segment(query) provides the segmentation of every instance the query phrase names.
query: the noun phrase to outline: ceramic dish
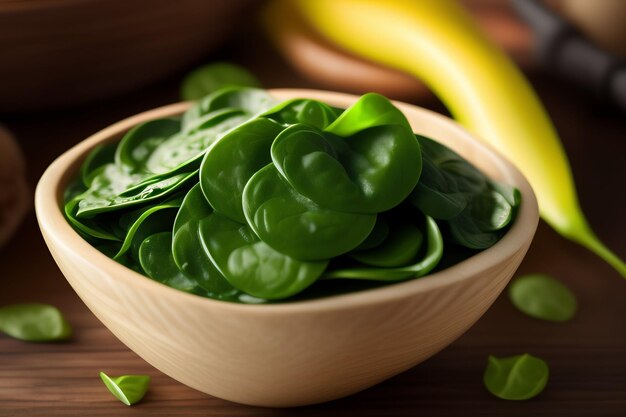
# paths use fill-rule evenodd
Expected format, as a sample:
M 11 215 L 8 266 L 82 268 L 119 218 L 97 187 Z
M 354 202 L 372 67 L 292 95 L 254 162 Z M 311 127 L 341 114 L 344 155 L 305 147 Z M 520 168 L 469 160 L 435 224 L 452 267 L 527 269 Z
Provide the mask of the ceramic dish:
M 153 366 L 182 383 L 208 394 L 232 401 L 252 405 L 286 407 L 323 402 L 352 394 L 417 365 L 454 341 L 479 319 L 501 292 L 521 262 L 530 244 L 538 222 L 538 212 L 535 197 L 527 181 L 510 163 L 482 144 L 450 119 L 430 111 L 406 104 L 397 103 L 418 133 L 435 138 L 458 152 L 493 178 L 518 187 L 522 195 L 522 202 L 516 221 L 506 235 L 494 246 L 456 265 L 425 277 L 370 290 L 311 300 L 267 305 L 243 305 L 203 298 L 178 291 L 155 282 L 111 260 L 84 241 L 65 220 L 61 210 L 63 189 L 75 176 L 84 157 L 96 145 L 117 140 L 132 127 L 143 121 L 182 114 L 190 103 L 180 103 L 142 113 L 108 127 L 75 146 L 56 160 L 42 176 L 36 191 L 36 211 L 41 230 L 51 253 L 70 284 L 95 315 L 124 343 Z M 308 97 L 345 107 L 357 100 L 357 96 L 308 90 L 270 90 L 278 98 Z

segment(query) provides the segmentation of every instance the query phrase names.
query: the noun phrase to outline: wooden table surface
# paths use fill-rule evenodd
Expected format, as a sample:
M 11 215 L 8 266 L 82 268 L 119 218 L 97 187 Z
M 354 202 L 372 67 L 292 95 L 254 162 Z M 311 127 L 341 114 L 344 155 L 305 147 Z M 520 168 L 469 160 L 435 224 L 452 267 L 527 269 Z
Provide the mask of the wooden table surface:
M 58 271 L 39 233 L 34 214 L 30 213 L 12 242 L 0 251 L 0 304 L 33 301 L 52 303 L 64 312 L 76 331 L 71 342 L 55 344 L 29 344 L 0 335 L 0 417 L 27 416 L 240 416 L 340 416 L 348 414 L 356 416 L 626 416 L 626 281 L 594 256 L 562 238 L 542 223 L 518 273 L 542 272 L 554 275 L 571 287 L 581 303 L 577 316 L 566 324 L 554 324 L 531 319 L 516 311 L 503 294 L 483 318 L 454 344 L 421 365 L 372 388 L 348 398 L 311 407 L 286 410 L 255 408 L 230 403 L 192 390 L 157 371 L 124 346 L 89 312 Z M 576 177 L 583 206 L 598 234 L 622 256 L 626 258 L 626 123 L 622 115 L 599 110 L 589 98 L 563 82 L 545 75 L 531 78 L 563 138 Z M 29 180 L 33 187 L 47 165 L 64 150 L 93 133 L 118 120 L 144 110 L 176 101 L 179 79 L 173 79 L 139 92 L 82 108 L 36 114 L 0 115 L 0 122 L 5 123 L 19 139 L 29 162 Z M 539 396 L 527 402 L 507 402 L 492 397 L 482 386 L 482 376 L 488 355 L 507 356 L 527 352 L 543 358 L 549 363 L 551 374 L 547 389 Z M 232 59 L 251 67 L 268 87 L 318 87 L 297 75 L 265 45 L 226 51 L 207 59 Z M 112 398 L 97 376 L 100 369 L 112 375 L 136 373 L 152 375 L 153 382 L 144 402 L 129 408 Z M 416 104 L 442 111 L 442 106 L 432 98 Z

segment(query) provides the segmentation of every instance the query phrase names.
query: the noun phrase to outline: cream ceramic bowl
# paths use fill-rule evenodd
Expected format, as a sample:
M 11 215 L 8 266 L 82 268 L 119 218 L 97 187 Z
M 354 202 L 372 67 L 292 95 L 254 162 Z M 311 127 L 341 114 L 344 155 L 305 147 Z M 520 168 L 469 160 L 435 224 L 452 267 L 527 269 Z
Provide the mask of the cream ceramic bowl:
M 435 138 L 456 150 L 495 179 L 514 185 L 521 190 L 523 200 L 517 219 L 508 233 L 494 246 L 458 264 L 429 276 L 376 289 L 313 300 L 271 305 L 242 305 L 202 298 L 172 289 L 149 279 L 111 260 L 84 241 L 65 220 L 61 210 L 63 190 L 76 175 L 83 158 L 96 145 L 117 140 L 132 127 L 144 121 L 181 114 L 190 104 L 180 103 L 149 111 L 119 122 L 97 133 L 69 150 L 52 163 L 40 180 L 36 193 L 36 211 L 41 230 L 51 253 L 70 284 L 88 307 L 123 343 L 159 370 L 190 387 L 223 399 L 251 405 L 285 407 L 318 403 L 346 396 L 374 385 L 420 363 L 453 342 L 476 322 L 495 300 L 518 267 L 530 244 L 538 222 L 538 212 L 535 197 L 527 181 L 510 163 L 482 144 L 451 120 L 443 116 L 411 105 L 398 103 L 416 132 Z M 350 95 L 306 90 L 272 90 L 277 98 L 311 97 L 345 108 L 358 98 Z

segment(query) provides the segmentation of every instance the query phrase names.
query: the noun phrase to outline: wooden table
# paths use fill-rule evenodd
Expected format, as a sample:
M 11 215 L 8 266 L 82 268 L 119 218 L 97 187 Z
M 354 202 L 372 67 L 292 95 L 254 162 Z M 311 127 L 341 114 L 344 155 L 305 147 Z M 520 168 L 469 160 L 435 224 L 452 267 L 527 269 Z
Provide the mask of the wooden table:
M 553 274 L 572 288 L 579 298 L 580 312 L 570 323 L 554 324 L 531 319 L 516 311 L 504 294 L 477 324 L 451 346 L 414 369 L 349 398 L 307 408 L 279 410 L 241 406 L 199 393 L 158 372 L 124 346 L 90 313 L 63 278 L 46 249 L 32 212 L 10 245 L 0 250 L 0 304 L 41 300 L 60 307 L 76 331 L 71 342 L 56 344 L 28 344 L 0 335 L 0 416 L 193 416 L 316 416 L 320 415 L 389 416 L 626 416 L 626 281 L 590 253 L 558 236 L 541 223 L 533 244 L 518 273 L 541 272 Z M 532 79 L 562 135 L 577 181 L 582 203 L 598 234 L 622 256 L 626 258 L 626 124 L 622 115 L 597 110 L 593 102 L 567 84 L 547 76 Z M 0 115 L 0 119 L 17 135 L 28 158 L 32 188 L 49 162 L 70 146 L 121 118 L 177 100 L 178 78 L 120 98 L 75 109 L 36 114 Z M 506 356 L 527 352 L 546 359 L 552 374 L 547 388 L 538 398 L 524 402 L 507 402 L 492 397 L 482 386 L 482 375 L 488 355 Z M 269 87 L 317 87 L 297 75 L 265 45 L 257 45 L 207 59 L 232 59 L 251 67 Z M 112 375 L 135 373 L 152 375 L 153 382 L 144 402 L 128 409 L 109 394 L 97 376 L 100 369 Z M 417 104 L 442 111 L 442 106 L 432 99 Z

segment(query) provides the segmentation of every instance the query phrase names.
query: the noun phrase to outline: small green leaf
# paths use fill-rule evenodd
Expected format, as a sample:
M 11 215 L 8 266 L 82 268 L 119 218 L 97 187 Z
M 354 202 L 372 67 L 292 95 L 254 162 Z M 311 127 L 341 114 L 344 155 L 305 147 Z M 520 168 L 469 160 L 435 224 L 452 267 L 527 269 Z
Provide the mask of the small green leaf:
M 53 306 L 39 303 L 29 303 L 25 304 L 17 304 L 5 306 L 0 308 L 0 330 L 10 336 L 25 341 L 39 342 L 58 341 L 66 340 L 70 338 L 72 333 L 72 329 L 59 310 Z
M 424 234 L 416 226 L 409 223 L 398 223 L 393 225 L 388 236 L 380 245 L 368 250 L 362 250 L 351 252 L 348 256 L 364 264 L 379 267 L 399 267 L 407 265 L 416 258 L 418 252 L 422 246 L 424 239 Z
M 497 358 L 493 356 L 489 356 L 488 363 L 483 378 L 484 384 L 488 391 L 499 398 L 507 400 L 526 400 L 534 397 L 543 391 L 549 379 L 549 368 L 545 361 L 528 354 L 504 358 Z
M 196 100 L 225 87 L 259 87 L 261 82 L 251 73 L 242 67 L 228 62 L 219 62 L 202 66 L 196 69 L 186 76 L 182 83 L 181 92 L 181 98 L 184 100 Z
M 508 291 L 509 296 L 513 304 L 522 312 L 532 317 L 549 321 L 558 322 L 564 322 L 569 320 L 575 315 L 577 308 L 577 301 L 575 295 L 563 284 L 557 280 L 549 276 L 541 274 L 530 274 L 516 279 L 510 285 Z
M 99 372 L 99 376 L 109 391 L 120 401 L 126 405 L 129 406 L 133 405 L 140 401 L 146 394 L 150 381 L 150 376 L 142 375 L 125 375 L 117 377 L 110 377 L 103 372 Z
M 276 122 L 263 118 L 256 118 L 236 128 L 224 136 L 209 149 L 205 155 L 200 168 L 200 183 L 204 194 L 207 200 L 215 210 L 236 221 L 244 224 L 245 218 L 242 206 L 242 196 L 245 185 L 256 172 L 271 162 L 270 148 L 274 139 L 284 128 Z
M 249 225 L 262 240 L 277 251 L 300 260 L 325 260 L 348 252 L 363 242 L 373 229 L 376 219 L 376 214 L 363 214 L 338 211 L 322 207 L 295 191 L 280 175 L 274 165 L 270 164 L 257 172 L 248 182 L 243 192 L 243 208 Z
M 248 225 L 235 222 L 216 212 L 200 222 L 200 236 L 204 247 L 214 264 L 231 284 L 236 288 L 252 296 L 267 299 L 276 299 L 287 298 L 304 290 L 319 278 L 327 266 L 327 261 L 306 262 L 294 259 L 275 250 L 259 239 Z
M 153 279 L 166 285 L 186 292 L 194 292 L 197 288 L 197 282 L 185 274 L 179 269 L 174 261 L 172 254 L 172 236 L 171 232 L 160 232 L 147 237 L 141 244 L 139 248 L 139 262 L 146 275 Z

